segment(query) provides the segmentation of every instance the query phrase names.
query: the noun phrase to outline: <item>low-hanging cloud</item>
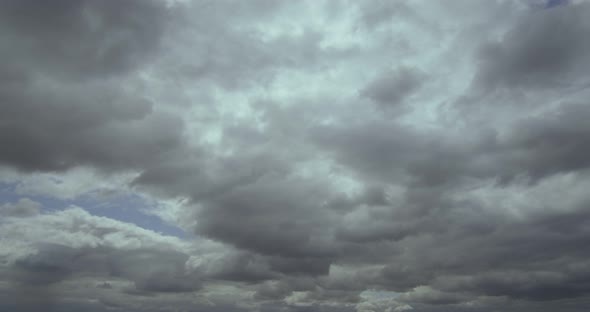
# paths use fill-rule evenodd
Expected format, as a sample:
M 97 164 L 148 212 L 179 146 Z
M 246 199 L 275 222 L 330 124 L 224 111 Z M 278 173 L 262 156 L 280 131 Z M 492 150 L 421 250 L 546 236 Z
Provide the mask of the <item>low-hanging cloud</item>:
M 0 193 L 0 310 L 35 311 L 43 307 L 51 311 L 325 311 L 380 312 L 581 311 L 590 308 L 589 226 L 589 137 L 587 92 L 590 6 L 575 1 L 537 7 L 526 1 L 458 1 L 450 5 L 425 1 L 184 1 L 59 1 L 43 3 L 32 1 L 5 1 L 0 4 L 0 54 L 6 61 L 0 67 L 0 171 L 3 175 Z M 186 237 L 174 237 L 104 216 L 100 207 L 85 208 L 89 198 L 109 201 L 98 195 L 110 181 L 117 192 L 133 194 L 154 206 L 140 210 L 186 231 Z M 46 183 L 75 186 L 77 169 L 92 170 L 97 187 L 69 193 L 79 206 L 62 205 L 49 190 L 32 192 L 18 184 L 37 175 L 51 176 Z

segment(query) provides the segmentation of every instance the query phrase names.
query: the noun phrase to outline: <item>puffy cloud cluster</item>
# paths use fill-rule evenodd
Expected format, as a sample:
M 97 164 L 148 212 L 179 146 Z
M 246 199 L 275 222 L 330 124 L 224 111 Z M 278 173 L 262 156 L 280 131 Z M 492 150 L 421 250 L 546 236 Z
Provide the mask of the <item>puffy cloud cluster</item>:
M 0 53 L 7 62 L 0 63 L 0 183 L 16 186 L 17 200 L 0 199 L 0 311 L 51 311 L 319 311 L 384 312 L 581 311 L 590 308 L 589 222 L 590 135 L 588 91 L 590 4 L 576 1 L 540 5 L 533 1 L 303 1 L 200 1 L 170 2 L 151 0 L 89 1 L 62 0 L 45 2 L 16 0 L 0 2 Z M 94 216 L 82 207 L 46 208 L 43 200 L 114 192 L 139 194 L 157 204 L 155 214 L 191 233 L 184 238 L 171 237 L 110 218 Z

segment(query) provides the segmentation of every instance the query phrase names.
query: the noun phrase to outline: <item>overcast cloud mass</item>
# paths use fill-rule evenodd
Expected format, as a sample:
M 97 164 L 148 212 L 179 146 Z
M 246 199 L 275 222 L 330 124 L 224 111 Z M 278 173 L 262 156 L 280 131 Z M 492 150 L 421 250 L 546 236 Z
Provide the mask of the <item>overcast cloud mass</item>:
M 0 9 L 0 311 L 31 312 L 117 311 L 272 312 L 589 312 L 590 308 L 590 1 L 499 0 L 183 0 L 1 0 Z

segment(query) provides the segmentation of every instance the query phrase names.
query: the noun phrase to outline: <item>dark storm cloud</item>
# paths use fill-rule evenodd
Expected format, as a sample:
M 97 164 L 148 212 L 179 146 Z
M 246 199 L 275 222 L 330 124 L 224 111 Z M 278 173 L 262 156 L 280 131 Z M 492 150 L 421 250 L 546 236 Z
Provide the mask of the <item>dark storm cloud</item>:
M 130 0 L 118 1 L 110 0 L 97 2 L 91 1 L 58 0 L 49 2 L 8 0 L 0 3 L 0 13 L 2 40 L 2 58 L 10 58 L 11 62 L 2 64 L 2 72 L 11 69 L 24 72 L 25 77 L 39 73 L 48 74 L 55 79 L 68 79 L 77 80 L 119 73 L 133 68 L 151 54 L 159 43 L 159 39 L 165 28 L 167 11 L 162 2 Z
M 441 231 L 434 234 L 426 234 L 401 242 L 407 252 L 396 257 L 397 262 L 389 265 L 380 275 L 381 283 L 389 289 L 396 291 L 405 291 L 423 285 L 430 285 L 434 288 L 467 298 L 474 294 L 486 296 L 504 296 L 514 299 L 523 299 L 533 301 L 563 299 L 582 296 L 588 293 L 587 266 L 583 264 L 587 253 L 580 249 L 588 241 L 587 230 L 580 225 L 586 221 L 572 222 L 573 219 L 585 220 L 585 208 L 588 204 L 587 200 L 582 202 L 573 212 L 571 206 L 568 211 L 558 212 L 559 207 L 550 207 L 546 209 L 558 209 L 553 213 L 520 221 L 515 221 L 508 218 L 487 218 L 487 223 L 495 228 L 494 232 L 471 232 L 467 227 L 472 223 L 465 220 L 465 213 L 453 208 L 431 215 L 432 223 L 442 226 Z M 429 295 L 423 298 L 423 303 L 431 300 Z M 569 230 L 564 227 L 567 223 Z
M 105 2 L 63 1 L 37 6 L 28 1 L 0 3 L 2 56 L 16 60 L 0 66 L 0 144 L 7 147 L 0 155 L 1 164 L 25 171 L 59 171 L 85 165 L 111 172 L 131 170 L 139 173 L 130 186 L 162 197 L 183 199 L 183 216 L 200 239 L 209 238 L 223 248 L 193 252 L 161 247 L 118 247 L 98 242 L 126 231 L 80 221 L 70 222 L 69 235 L 93 233 L 87 243 L 69 246 L 46 245 L 34 253 L 5 259 L 2 276 L 28 294 L 41 294 L 39 304 L 58 304 L 64 284 L 91 277 L 105 307 L 128 309 L 117 297 L 149 302 L 139 310 L 166 311 L 165 305 L 192 296 L 214 301 L 219 288 L 228 301 L 208 306 L 192 305 L 198 311 L 403 311 L 413 307 L 413 311 L 572 311 L 587 309 L 590 290 L 589 244 L 588 149 L 590 134 L 588 104 L 582 97 L 560 98 L 574 86 L 585 85 L 588 62 L 588 4 L 560 6 L 545 11 L 521 12 L 499 41 L 490 30 L 474 53 L 473 80 L 465 90 L 450 92 L 443 107 L 417 109 L 404 118 L 391 118 L 363 104 L 373 102 L 381 107 L 398 106 L 429 90 L 422 87 L 426 79 L 435 87 L 441 78 L 429 70 L 428 76 L 416 67 L 383 68 L 383 60 L 367 60 L 365 45 L 329 45 L 327 32 L 304 27 L 292 33 L 265 37 L 252 22 L 298 14 L 284 2 L 194 2 L 175 34 L 174 52 L 166 55 L 159 47 L 168 31 L 171 10 L 156 2 L 140 1 Z M 212 89 L 213 114 L 201 103 L 193 104 L 215 117 L 213 126 L 187 121 L 194 112 L 187 109 L 181 117 L 164 104 L 130 90 L 135 71 L 150 67 L 153 56 L 160 56 L 158 73 L 195 92 Z M 402 2 L 366 2 L 353 9 L 354 22 L 368 26 L 367 41 L 384 39 L 394 15 L 403 24 L 402 12 L 411 12 L 417 21 L 423 13 Z M 24 201 L 1 207 L 2 225 L 37 216 L 36 205 Z M 356 70 L 367 66 L 368 81 L 333 83 L 345 64 Z M 326 84 L 314 89 L 299 88 L 304 78 L 322 74 Z M 209 127 L 215 138 L 210 145 L 194 131 Z M 247 296 L 246 305 L 239 307 L 227 303 Z M 14 310 L 22 301 L 3 300 Z M 382 290 L 387 298 L 366 299 Z M 143 239 L 123 235 L 122 241 Z M 67 220 L 65 213 L 50 220 Z M 231 102 L 243 95 L 245 103 Z M 557 98 L 543 97 L 554 90 Z M 276 86 L 281 97 L 270 94 Z M 366 45 L 383 47 L 379 41 Z
M 442 133 L 438 131 L 425 131 L 401 125 L 395 122 L 379 121 L 376 122 L 358 122 L 344 126 L 324 126 L 312 129 L 310 139 L 334 155 L 335 159 L 354 169 L 361 175 L 374 181 L 408 183 L 415 183 L 422 186 L 435 186 L 453 182 L 458 177 L 465 174 L 472 174 L 477 175 L 481 171 L 485 172 L 489 168 L 471 168 L 470 158 L 482 152 L 487 152 L 490 135 L 485 131 L 475 130 L 473 136 L 459 140 L 453 133 Z
M 583 105 L 563 103 L 556 111 L 518 120 L 500 136 L 492 131 L 483 130 L 466 133 L 460 138 L 451 133 L 435 134 L 392 123 L 363 123 L 312 128 L 313 138 L 342 165 L 354 171 L 368 184 L 396 185 L 404 191 L 394 197 L 382 188 L 373 186 L 356 197 L 336 197 L 328 187 L 301 190 L 299 184 L 285 183 L 282 176 L 264 176 L 254 182 L 246 182 L 207 201 L 198 215 L 200 233 L 244 249 L 265 255 L 281 255 L 296 259 L 297 266 L 310 268 L 310 264 L 301 261 L 306 254 L 313 257 L 326 256 L 327 263 L 386 263 L 386 267 L 353 280 L 346 287 L 365 289 L 375 287 L 400 292 L 411 292 L 422 285 L 431 285 L 433 293 L 409 295 L 401 298 L 414 305 L 425 306 L 424 311 L 437 311 L 436 306 L 452 306 L 470 311 L 461 305 L 482 296 L 500 296 L 514 300 L 534 301 L 579 298 L 588 292 L 583 266 L 573 270 L 567 267 L 587 257 L 581 247 L 587 243 L 584 208 L 587 204 L 582 194 L 576 193 L 571 196 L 579 202 L 571 207 L 555 202 L 547 208 L 551 213 L 519 220 L 495 209 L 493 205 L 478 198 L 459 199 L 463 192 L 470 190 L 473 182 L 489 184 L 501 193 L 504 187 L 521 186 L 517 180 L 500 186 L 495 182 L 524 175 L 537 183 L 586 167 L 569 159 L 584 154 L 583 145 L 572 145 L 567 137 L 579 143 L 585 132 Z M 275 275 L 280 284 L 268 284 L 257 292 L 261 299 L 281 298 L 293 292 L 291 280 Z M 328 211 L 344 213 L 358 212 L 360 217 L 345 222 Z M 326 255 L 318 254 L 312 243 L 323 237 L 329 237 L 321 249 Z M 328 278 L 326 282 L 314 281 L 317 285 L 339 285 Z M 321 225 L 303 223 L 298 220 L 322 220 Z M 561 146 L 551 153 L 537 149 Z M 312 204 L 321 201 L 312 195 L 317 193 L 326 205 Z M 284 274 L 294 276 L 294 272 L 279 270 Z M 563 261 L 562 254 L 571 257 Z M 548 278 L 540 284 L 540 277 Z M 314 292 L 308 299 L 319 295 Z
M 105 278 L 119 277 L 133 281 L 137 291 L 158 293 L 195 291 L 201 287 L 197 276 L 192 276 L 185 271 L 185 264 L 188 259 L 188 255 L 169 250 L 140 249 L 132 250 L 119 250 L 101 247 L 93 248 L 75 248 L 53 244 L 41 246 L 37 253 L 15 261 L 12 279 L 17 283 L 34 285 L 41 287 L 63 281 L 75 275 L 86 274 L 97 274 Z
M 166 30 L 171 14 L 163 3 L 154 1 L 77 1 L 62 0 L 42 3 L 36 1 L 3 1 L 0 5 L 1 34 L 0 50 L 3 58 L 12 60 L 0 65 L 0 76 L 3 81 L 0 91 L 0 143 L 6 147 L 0 158 L 1 163 L 27 171 L 58 171 L 81 165 L 112 169 L 126 169 L 144 165 L 148 162 L 161 159 L 165 150 L 173 149 L 180 145 L 182 124 L 176 117 L 153 113 L 150 101 L 123 88 L 125 74 L 134 70 L 150 56 L 157 52 L 160 40 Z
M 514 130 L 514 136 L 510 138 L 506 144 L 508 148 L 507 157 L 512 158 L 511 162 L 516 166 L 525 170 L 533 179 L 561 172 L 569 172 L 587 169 L 590 164 L 587 160 L 587 156 L 590 152 L 587 148 L 590 137 L 590 129 L 586 121 L 590 114 L 589 104 L 585 102 L 579 103 L 564 103 L 556 110 L 536 118 L 527 118 L 517 125 Z
M 590 63 L 589 55 L 590 43 L 586 35 L 590 29 L 590 5 L 586 3 L 573 6 L 564 6 L 527 14 L 524 18 L 499 41 L 491 42 L 482 47 L 480 58 L 481 68 L 476 79 L 477 83 L 487 88 L 505 87 L 510 88 L 526 87 L 539 88 L 557 88 L 577 83 L 578 78 L 584 78 Z
M 151 292 L 162 292 L 166 293 L 189 292 L 197 290 L 201 287 L 198 276 L 192 275 L 185 271 L 185 264 L 190 256 L 185 254 L 168 250 L 147 250 L 135 250 L 116 253 L 112 256 L 111 271 L 113 275 L 129 278 L 134 281 L 135 286 L 138 291 Z
M 61 281 L 74 272 L 78 263 L 74 262 L 76 255 L 76 251 L 70 248 L 63 246 L 46 245 L 41 247 L 38 253 L 17 261 L 14 265 L 16 269 L 14 279 L 19 282 L 28 283 L 41 286 L 55 283 Z
M 421 86 L 426 78 L 424 73 L 419 70 L 410 68 L 401 68 L 395 71 L 393 70 L 388 70 L 380 74 L 363 89 L 360 91 L 360 95 L 370 99 L 379 105 L 384 107 L 393 106 L 399 106 Z
M 362 243 L 358 250 L 367 262 L 386 255 L 393 262 L 374 276 L 356 281 L 369 287 L 381 287 L 398 292 L 409 292 L 424 285 L 435 287 L 431 294 L 411 295 L 400 297 L 412 304 L 453 305 L 481 296 L 501 296 L 513 299 L 530 301 L 568 299 L 586 296 L 588 292 L 587 267 L 581 264 L 587 256 L 580 246 L 587 244 L 586 217 L 587 198 L 580 192 L 569 196 L 577 202 L 571 206 L 559 201 L 544 206 L 527 208 L 552 211 L 546 214 L 532 215 L 520 220 L 494 211 L 493 205 L 476 198 L 465 200 L 459 199 L 474 181 L 504 181 L 510 175 L 512 185 L 521 185 L 516 177 L 527 177 L 524 181 L 534 181 L 533 186 L 575 171 L 585 180 L 584 144 L 586 129 L 585 124 L 577 121 L 585 119 L 586 105 L 563 103 L 558 108 L 538 116 L 518 120 L 500 136 L 487 132 L 465 134 L 461 143 L 454 136 L 437 138 L 436 134 L 424 134 L 402 127 L 381 125 L 372 123 L 355 126 L 318 128 L 315 137 L 342 163 L 352 168 L 365 178 L 401 185 L 405 189 L 398 198 L 385 197 L 371 205 L 347 209 L 368 211 L 353 222 L 340 227 L 337 238 L 350 243 Z M 391 253 L 372 253 L 370 247 L 384 241 L 395 241 L 401 253 L 390 247 Z M 338 261 L 359 261 L 343 252 Z M 495 184 L 501 193 L 504 186 Z
M 322 197 L 321 190 L 314 190 L 311 185 L 307 185 L 302 181 L 260 180 L 254 183 L 238 187 L 214 199 L 198 214 L 199 228 L 202 234 L 217 238 L 240 247 L 271 255 L 281 255 L 297 257 L 304 256 L 320 256 L 329 254 L 328 246 L 322 245 L 321 236 L 321 224 L 325 220 L 320 211 L 314 211 Z M 314 213 L 315 219 L 308 219 L 303 216 Z
M 267 281 L 289 279 L 289 277 L 308 278 L 327 274 L 330 263 L 330 258 L 316 258 L 312 257 L 302 258 L 271 256 L 243 251 L 235 251 L 225 255 L 223 258 L 202 268 L 202 274 L 209 278 L 228 281 L 245 282 L 243 283 L 255 284 Z
M 267 261 L 262 257 L 255 254 L 242 251 L 237 251 L 225 256 L 221 261 L 217 261 L 211 265 L 208 269 L 207 275 L 215 279 L 230 281 L 236 281 L 250 283 L 256 283 L 270 279 L 277 278 L 277 273 L 272 271 Z
M 293 287 L 291 283 L 276 281 L 269 281 L 271 282 L 266 282 L 258 286 L 255 294 L 255 298 L 262 300 L 279 300 L 284 298 L 289 295 L 293 292 Z
M 536 116 L 516 119 L 510 127 L 505 127 L 501 134 L 494 130 L 483 127 L 461 137 L 456 134 L 435 132 L 424 132 L 390 123 L 374 123 L 343 127 L 321 127 L 313 130 L 313 138 L 342 162 L 366 176 L 388 182 L 410 183 L 436 192 L 437 187 L 449 187 L 459 183 L 466 178 L 488 178 L 509 181 L 518 176 L 525 176 L 533 181 L 556 174 L 586 169 L 588 129 L 586 121 L 588 114 L 588 105 L 584 102 L 573 103 L 565 102 Z
M 162 114 L 150 114 L 150 104 L 142 100 L 138 101 L 126 98 L 121 102 L 115 97 L 110 99 L 108 94 L 100 93 L 100 89 L 90 87 L 87 94 L 80 93 L 70 94 L 68 88 L 34 94 L 18 94 L 5 99 L 1 108 L 2 116 L 0 142 L 7 147 L 0 158 L 3 163 L 25 171 L 58 171 L 82 165 L 93 166 L 110 170 L 139 168 L 157 160 L 162 160 L 167 151 L 177 148 L 182 144 L 182 124 L 178 117 Z M 34 113 L 40 106 L 48 110 L 43 114 Z
M 451 292 L 451 298 L 441 294 L 418 296 L 422 303 L 450 304 L 461 298 L 468 298 L 473 294 L 488 296 L 501 296 L 532 301 L 562 299 L 583 296 L 588 293 L 587 280 L 580 272 L 575 273 L 566 267 L 587 257 L 579 246 L 585 245 L 588 237 L 584 227 L 587 202 L 583 194 L 576 194 L 577 204 L 567 208 L 563 202 L 544 208 L 554 212 L 519 221 L 492 212 L 493 207 L 478 200 L 457 200 L 457 196 L 471 187 L 463 182 L 475 179 L 497 180 L 506 175 L 527 176 L 535 181 L 586 168 L 584 163 L 574 161 L 578 156 L 587 154 L 581 146 L 570 142 L 584 142 L 585 126 L 575 121 L 584 119 L 584 105 L 565 103 L 557 111 L 519 121 L 507 133 L 506 138 L 485 137 L 472 133 L 478 144 L 456 143 L 448 138 L 438 140 L 436 144 L 407 129 L 370 124 L 346 128 L 341 135 L 338 130 L 328 137 L 343 139 L 321 140 L 328 149 L 336 148 L 336 157 L 365 176 L 381 179 L 388 183 L 402 183 L 406 189 L 397 200 L 381 200 L 377 205 L 364 207 L 369 217 L 357 219 L 358 225 L 350 224 L 340 229 L 338 238 L 351 242 L 363 242 L 362 250 L 370 250 L 370 246 L 384 240 L 394 240 L 405 252 L 389 254 L 394 262 L 368 281 L 397 292 L 406 292 L 422 285 L 432 285 Z M 463 286 L 444 287 L 446 278 L 462 280 Z M 479 272 L 489 272 L 497 278 L 479 276 Z M 423 155 L 439 155 L 439 157 L 423 157 Z M 565 253 L 569 256 L 567 261 L 562 258 Z M 541 146 L 550 150 L 538 151 Z M 431 140 L 435 135 L 427 135 Z M 473 139 L 465 136 L 466 141 Z
M 71 303 L 60 303 L 64 294 L 58 283 L 85 276 L 92 276 L 98 280 L 109 280 L 116 279 L 133 281 L 133 288 L 121 290 L 126 295 L 151 296 L 156 294 L 194 292 L 201 288 L 201 283 L 198 276 L 185 270 L 185 264 L 188 259 L 188 255 L 169 250 L 146 249 L 126 250 L 119 250 L 108 247 L 84 248 L 75 248 L 53 244 L 41 246 L 37 253 L 18 260 L 14 264 L 10 269 L 9 278 L 13 286 L 11 288 L 17 291 L 16 297 L 11 300 L 17 309 L 38 308 L 47 304 L 61 308 L 71 306 Z M 33 295 L 36 299 L 26 299 Z M 112 290 L 112 286 L 105 289 L 108 291 Z M 101 311 L 106 308 L 96 307 Z

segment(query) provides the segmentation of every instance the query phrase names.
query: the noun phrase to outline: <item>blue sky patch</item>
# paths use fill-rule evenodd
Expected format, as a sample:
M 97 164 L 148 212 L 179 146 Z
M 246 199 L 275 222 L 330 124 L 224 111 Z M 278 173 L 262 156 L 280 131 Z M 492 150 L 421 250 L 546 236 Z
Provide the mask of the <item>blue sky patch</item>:
M 0 183 L 0 203 L 15 203 L 20 199 L 25 197 L 38 202 L 42 205 L 43 212 L 51 212 L 66 209 L 68 206 L 75 205 L 87 210 L 90 214 L 98 216 L 105 217 L 124 222 L 134 224 L 140 227 L 164 234 L 182 238 L 186 238 L 187 234 L 181 229 L 165 222 L 157 216 L 149 214 L 148 210 L 153 208 L 146 200 L 139 196 L 134 194 L 129 194 L 110 196 L 98 196 L 92 193 L 84 195 L 72 200 L 62 200 L 48 196 L 38 195 L 27 195 L 17 194 L 15 190 L 17 185 L 16 183 Z

